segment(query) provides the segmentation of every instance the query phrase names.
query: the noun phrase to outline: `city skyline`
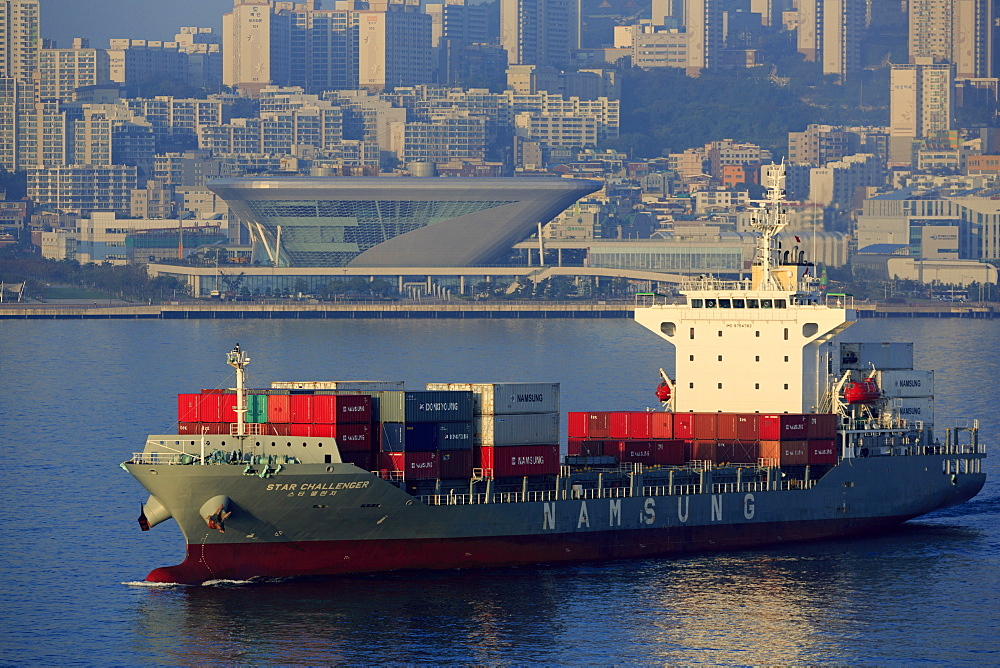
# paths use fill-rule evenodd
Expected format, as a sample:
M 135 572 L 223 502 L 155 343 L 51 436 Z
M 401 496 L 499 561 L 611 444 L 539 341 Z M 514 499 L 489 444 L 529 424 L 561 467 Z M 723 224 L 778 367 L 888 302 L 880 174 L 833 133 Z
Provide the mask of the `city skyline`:
M 73 37 L 88 37 L 94 47 L 107 48 L 109 39 L 126 37 L 139 39 L 170 40 L 181 26 L 211 27 L 218 32 L 222 24 L 222 15 L 232 9 L 232 0 L 172 0 L 166 3 L 149 0 L 90 0 L 84 3 L 77 0 L 44 0 L 41 4 L 41 32 L 43 38 L 56 40 L 60 47 L 70 46 Z

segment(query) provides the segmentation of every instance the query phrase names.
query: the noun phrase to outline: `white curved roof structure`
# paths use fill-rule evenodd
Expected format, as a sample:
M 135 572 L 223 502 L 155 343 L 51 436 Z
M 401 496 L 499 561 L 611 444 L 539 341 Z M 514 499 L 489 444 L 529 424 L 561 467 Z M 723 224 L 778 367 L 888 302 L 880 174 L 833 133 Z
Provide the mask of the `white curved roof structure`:
M 274 178 L 238 178 L 214 180 L 208 184 L 255 233 L 280 266 L 422 267 L 473 266 L 493 263 L 536 229 L 538 223 L 547 223 L 581 197 L 602 188 L 603 182 L 551 177 L 524 178 L 304 177 L 278 177 Z

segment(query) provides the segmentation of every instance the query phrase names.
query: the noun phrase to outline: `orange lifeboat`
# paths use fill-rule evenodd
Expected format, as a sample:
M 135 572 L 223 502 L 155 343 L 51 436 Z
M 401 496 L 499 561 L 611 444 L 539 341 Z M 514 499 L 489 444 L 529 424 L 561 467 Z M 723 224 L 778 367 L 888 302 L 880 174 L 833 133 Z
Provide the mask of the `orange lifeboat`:
M 669 386 L 666 381 L 661 381 L 655 390 L 657 398 L 662 402 L 666 402 L 670 400 L 671 396 L 671 391 Z
M 845 401 L 849 404 L 871 404 L 877 402 L 881 396 L 881 392 L 876 382 L 871 379 L 867 379 L 857 382 L 852 382 L 847 385 L 844 391 L 844 395 Z

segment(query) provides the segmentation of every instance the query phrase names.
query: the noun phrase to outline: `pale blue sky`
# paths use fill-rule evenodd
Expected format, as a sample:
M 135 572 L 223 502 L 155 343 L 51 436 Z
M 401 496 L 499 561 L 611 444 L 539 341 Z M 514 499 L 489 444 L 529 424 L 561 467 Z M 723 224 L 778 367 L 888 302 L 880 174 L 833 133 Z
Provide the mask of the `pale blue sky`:
M 221 16 L 233 6 L 232 0 L 41 0 L 41 33 L 43 37 L 57 40 L 59 47 L 68 47 L 73 37 L 90 37 L 92 47 L 107 48 L 109 38 L 155 39 L 171 40 L 181 26 L 211 27 L 218 32 L 221 27 Z

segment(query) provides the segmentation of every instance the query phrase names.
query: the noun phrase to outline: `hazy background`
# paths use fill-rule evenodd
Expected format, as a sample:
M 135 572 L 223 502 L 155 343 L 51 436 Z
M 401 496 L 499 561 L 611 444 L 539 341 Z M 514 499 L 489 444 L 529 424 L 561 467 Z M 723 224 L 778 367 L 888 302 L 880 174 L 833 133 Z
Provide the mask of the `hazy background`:
M 56 40 L 59 47 L 69 47 L 73 37 L 89 37 L 93 48 L 107 48 L 109 38 L 121 38 L 171 40 L 182 26 L 211 27 L 219 34 L 221 27 L 221 16 L 233 6 L 232 0 L 44 0 L 41 4 L 41 37 Z

